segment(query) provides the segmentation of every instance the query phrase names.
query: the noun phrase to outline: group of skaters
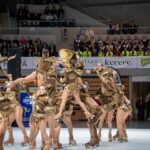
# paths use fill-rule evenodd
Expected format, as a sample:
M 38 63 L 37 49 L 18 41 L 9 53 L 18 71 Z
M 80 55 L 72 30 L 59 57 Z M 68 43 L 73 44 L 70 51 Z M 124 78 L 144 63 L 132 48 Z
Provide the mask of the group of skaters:
M 89 143 L 88 141 L 85 145 L 86 148 L 93 148 L 99 146 L 101 139 L 101 132 L 103 124 L 106 119 L 108 124 L 109 129 L 108 138 L 110 142 L 117 138 L 121 142 L 127 142 L 128 138 L 126 130 L 126 126 L 125 122 L 128 116 L 132 114 L 132 110 L 130 102 L 124 94 L 124 87 L 121 83 L 117 84 L 116 79 L 117 72 L 107 67 L 100 63 L 93 69 L 85 70 L 83 63 L 78 54 L 74 52 L 67 49 L 61 49 L 59 52 L 60 59 L 56 61 L 55 57 L 49 57 L 49 53 L 47 50 L 43 50 L 42 54 L 42 58 L 39 59 L 37 63 L 37 69 L 30 74 L 23 78 L 19 78 L 15 80 L 12 80 L 12 75 L 5 73 L 8 78 L 5 91 L 0 93 L 0 150 L 4 149 L 3 144 L 14 144 L 14 139 L 11 124 L 15 119 L 23 135 L 24 138 L 21 144 L 24 146 L 29 142 L 29 150 L 33 150 L 36 146 L 36 138 L 39 132 L 41 133 L 42 141 L 41 150 L 49 150 L 51 145 L 56 150 L 62 148 L 62 144 L 60 143 L 59 138 L 61 126 L 61 120 L 67 125 L 69 133 L 69 145 L 76 145 L 76 142 L 73 136 L 73 129 L 72 124 L 71 117 L 73 110 L 73 106 L 78 105 L 81 107 L 84 112 L 87 119 L 87 126 L 89 130 L 90 136 Z M 22 123 L 22 108 L 16 99 L 15 92 L 15 86 L 20 85 L 28 91 L 32 98 L 32 111 L 29 122 L 30 132 L 29 138 L 24 127 Z M 87 86 L 83 82 L 81 76 L 84 72 L 90 74 L 95 74 L 98 76 L 100 83 L 100 89 L 98 97 L 101 101 L 102 105 L 100 107 L 94 100 L 86 91 Z M 115 114 L 116 118 L 117 128 L 118 129 L 116 135 L 112 138 L 112 121 Z M 28 89 L 28 83 L 33 83 L 37 85 L 37 90 L 35 93 L 31 93 Z M 9 136 L 7 141 L 4 141 L 5 133 L 8 128 Z M 14 59 L 14 57 L 10 57 L 0 62 L 10 61 L 8 60 Z M 56 66 L 60 66 L 61 70 L 59 74 L 56 70 Z M 48 135 L 46 131 L 47 123 L 50 129 Z M 97 132 L 97 124 L 99 124 L 99 132 Z

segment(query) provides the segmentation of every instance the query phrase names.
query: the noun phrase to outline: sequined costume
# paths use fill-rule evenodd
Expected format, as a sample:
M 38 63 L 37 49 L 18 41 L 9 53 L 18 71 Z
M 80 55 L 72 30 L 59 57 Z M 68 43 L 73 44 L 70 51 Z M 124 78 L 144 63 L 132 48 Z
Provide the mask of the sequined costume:
M 124 86 L 121 84 L 117 84 L 118 96 L 119 96 L 118 99 L 119 100 L 118 103 L 118 109 L 120 109 L 126 112 L 129 111 L 133 112 L 132 111 L 132 108 L 130 104 L 130 102 L 124 94 Z
M 16 99 L 15 92 L 13 91 L 9 91 L 11 92 L 0 93 L 0 109 L 1 117 L 0 118 L 7 118 L 12 111 L 14 111 L 15 107 L 19 105 L 19 103 Z
M 63 61 L 62 68 L 64 76 L 64 78 L 60 82 L 65 84 L 65 90 L 66 88 L 69 92 L 69 96 L 67 98 L 67 103 L 70 103 L 74 105 L 78 104 L 74 96 L 74 93 L 77 93 L 81 99 L 81 101 L 85 106 L 88 112 L 94 116 L 93 118 L 86 116 L 88 120 L 87 124 L 90 131 L 90 136 L 91 134 L 90 141 L 84 145 L 88 148 L 89 147 L 94 147 L 99 145 L 99 142 L 96 130 L 96 126 L 95 126 L 99 119 L 102 113 L 101 109 L 95 102 L 88 94 L 82 93 L 80 91 L 82 85 L 83 87 L 83 83 L 81 77 L 81 76 L 83 72 L 83 64 L 81 60 L 77 58 L 76 54 L 74 52 L 64 49 L 63 48 L 60 52 L 60 56 Z
M 38 63 L 44 62 L 45 63 L 45 67 L 47 67 L 45 74 L 44 73 L 39 71 L 38 69 L 36 72 L 37 80 L 42 75 L 44 79 L 44 81 L 43 86 L 39 87 L 38 86 L 38 90 L 41 90 L 43 87 L 45 91 L 45 93 L 38 96 L 34 99 L 33 100 L 33 108 L 30 120 L 32 121 L 34 120 L 35 122 L 40 121 L 40 120 L 45 118 L 48 115 L 54 114 L 56 113 L 56 109 L 55 102 L 57 97 L 56 88 L 56 82 L 57 78 L 54 66 L 51 66 L 51 63 L 54 63 L 55 59 L 54 57 L 48 57 L 50 58 L 41 59 Z
M 6 93 L 0 93 L 0 120 L 4 119 L 8 119 L 9 115 L 10 107 L 11 99 L 6 95 L 4 94 Z
M 116 93 L 117 95 L 117 89 L 114 79 L 113 75 L 109 68 L 105 67 L 102 67 L 99 71 L 99 68 L 97 67 L 94 69 L 90 71 L 93 73 L 97 73 L 95 74 L 99 77 L 100 81 L 100 89 L 99 93 L 101 94 L 98 95 L 102 102 L 102 108 L 106 111 L 111 111 L 116 109 L 117 107 L 117 98 L 118 100 Z

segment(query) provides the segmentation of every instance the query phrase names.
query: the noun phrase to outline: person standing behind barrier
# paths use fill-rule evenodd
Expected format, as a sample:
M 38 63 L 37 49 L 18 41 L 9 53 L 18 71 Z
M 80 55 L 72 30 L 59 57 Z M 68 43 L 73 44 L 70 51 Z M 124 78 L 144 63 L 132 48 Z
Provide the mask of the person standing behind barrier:
M 138 111 L 138 121 L 144 121 L 144 115 L 145 103 L 143 97 L 140 95 L 139 99 L 136 103 L 136 107 Z
M 148 95 L 146 97 L 146 116 L 149 121 L 150 117 L 150 93 L 148 93 Z

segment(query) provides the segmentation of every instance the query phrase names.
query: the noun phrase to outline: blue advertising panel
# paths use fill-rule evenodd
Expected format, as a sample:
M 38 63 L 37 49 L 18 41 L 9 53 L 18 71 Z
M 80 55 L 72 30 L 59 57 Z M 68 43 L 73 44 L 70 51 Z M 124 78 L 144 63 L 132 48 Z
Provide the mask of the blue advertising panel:
M 29 121 L 32 110 L 32 103 L 31 105 L 32 101 L 32 100 L 29 94 L 25 91 L 21 91 L 20 94 L 20 103 L 23 109 L 23 123 L 25 127 L 29 127 Z

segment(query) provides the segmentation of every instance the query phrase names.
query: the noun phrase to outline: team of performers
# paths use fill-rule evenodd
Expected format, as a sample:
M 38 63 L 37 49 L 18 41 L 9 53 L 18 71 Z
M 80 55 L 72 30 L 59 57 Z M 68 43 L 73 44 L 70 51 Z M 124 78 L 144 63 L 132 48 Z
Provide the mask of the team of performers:
M 85 143 L 85 148 L 90 148 L 97 147 L 101 139 L 101 132 L 105 119 L 107 119 L 109 130 L 108 138 L 111 143 L 113 138 L 116 139 L 117 137 L 120 142 L 127 142 L 127 138 L 126 126 L 125 122 L 129 115 L 133 114 L 132 113 L 130 102 L 124 94 L 124 86 L 121 84 L 117 84 L 115 79 L 116 77 L 116 71 L 110 69 L 110 68 L 103 66 L 103 64 L 98 64 L 94 69 L 88 70 L 84 70 L 84 66 L 79 56 L 75 52 L 65 49 L 61 49 L 59 52 L 60 58 L 61 59 L 57 60 L 53 57 L 49 57 L 47 49 L 42 52 L 42 58 L 39 59 L 37 63 L 37 69 L 29 75 L 23 78 L 19 78 L 13 81 L 11 76 L 6 73 L 8 80 L 6 83 L 6 90 L 0 93 L 0 150 L 3 150 L 3 144 L 14 144 L 14 140 L 13 135 L 11 124 L 15 119 L 23 135 L 24 138 L 21 144 L 25 145 L 29 142 L 29 150 L 33 150 L 36 145 L 36 138 L 39 131 L 40 131 L 42 139 L 41 150 L 49 150 L 52 144 L 54 150 L 57 150 L 63 147 L 59 140 L 60 131 L 61 127 L 61 120 L 67 125 L 69 133 L 69 145 L 76 145 L 76 142 L 73 136 L 73 128 L 72 124 L 71 117 L 73 110 L 73 106 L 79 105 L 84 112 L 87 119 L 87 126 L 89 130 L 90 136 L 89 142 Z M 32 100 L 32 113 L 30 117 L 29 125 L 30 129 L 30 133 L 29 138 L 24 127 L 22 123 L 22 108 L 19 104 L 16 99 L 15 92 L 15 86 L 19 83 L 22 87 L 27 88 L 29 82 L 34 82 L 37 87 L 37 92 L 33 94 L 31 92 Z M 83 82 L 81 78 L 82 73 L 84 72 L 97 75 L 99 79 L 100 83 L 100 89 L 98 97 L 101 101 L 101 107 L 95 101 L 88 93 L 87 86 Z M 117 128 L 118 129 L 116 135 L 112 138 L 112 121 L 115 114 L 116 118 Z M 9 132 L 9 137 L 7 141 L 4 141 L 4 136 L 7 128 Z M 56 73 L 56 68 L 57 64 L 61 69 L 60 74 Z M 48 135 L 46 131 L 47 123 L 50 129 L 50 133 Z M 1 63 L 12 59 L 15 57 L 12 57 L 7 59 L 0 61 Z M 99 122 L 99 131 L 97 134 L 97 129 L 96 127 Z M 57 88 L 57 87 L 61 87 L 61 90 Z

